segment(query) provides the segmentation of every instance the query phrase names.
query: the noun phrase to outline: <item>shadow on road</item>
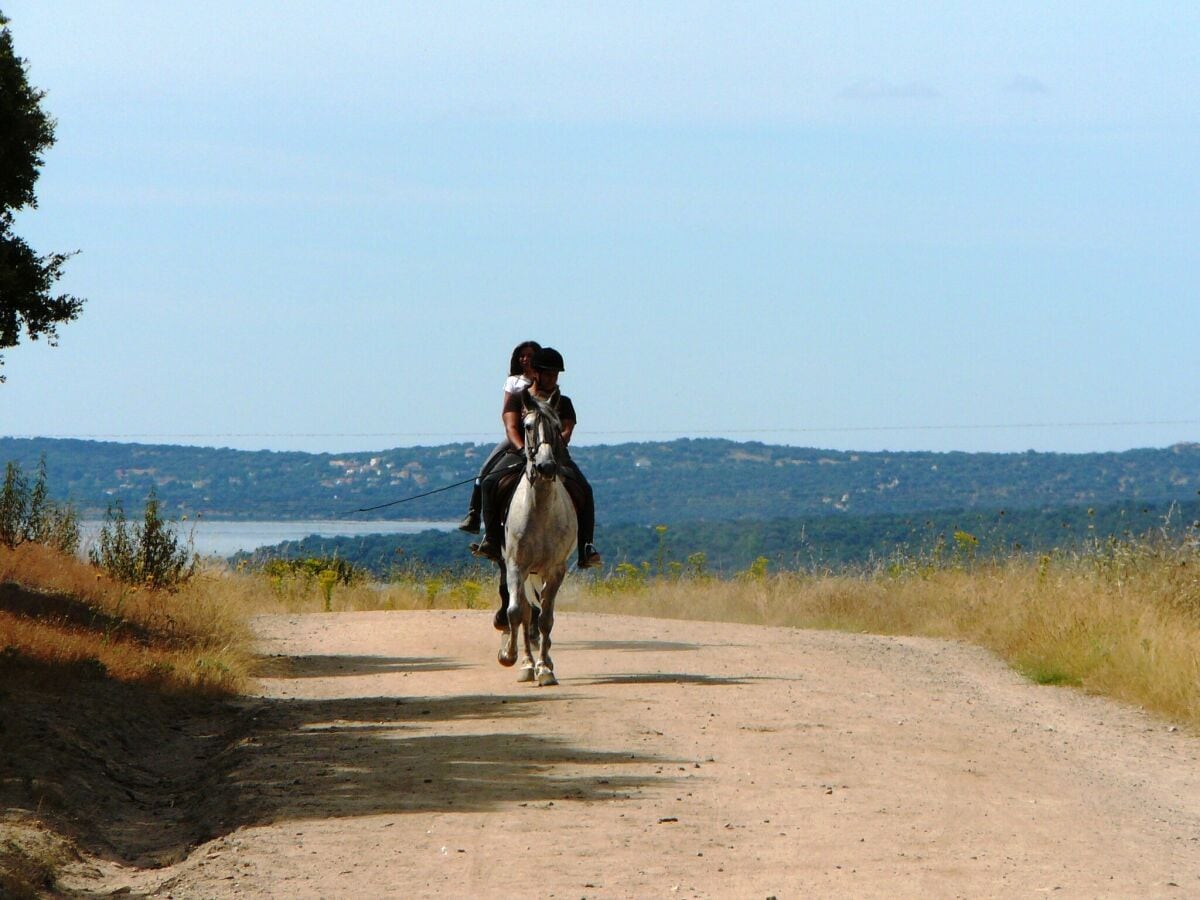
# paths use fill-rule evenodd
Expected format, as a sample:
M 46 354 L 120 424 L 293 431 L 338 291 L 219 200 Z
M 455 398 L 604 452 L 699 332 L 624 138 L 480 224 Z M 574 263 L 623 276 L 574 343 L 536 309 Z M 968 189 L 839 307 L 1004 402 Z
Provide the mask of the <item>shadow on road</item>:
M 760 677 L 725 677 L 678 673 L 638 673 L 634 674 L 613 675 L 575 681 L 573 683 L 584 685 L 639 685 L 679 683 L 713 686 L 725 686 L 749 684 L 755 681 L 768 680 Z
M 264 700 L 198 703 L 175 702 L 143 687 L 118 684 L 99 675 L 91 682 L 74 681 L 69 695 L 31 691 L 0 696 L 0 806 L 16 816 L 20 810 L 71 837 L 79 849 L 93 856 L 151 868 L 178 862 L 197 844 L 246 827 L 292 819 L 316 819 L 439 811 L 480 811 L 505 803 L 616 799 L 674 780 L 649 768 L 678 761 L 633 750 L 595 751 L 539 732 L 533 716 L 553 715 L 553 706 L 566 697 L 538 694 Z M 292 663 L 298 677 L 310 677 L 314 668 L 335 668 L 342 659 L 359 672 L 416 665 L 453 668 L 446 660 L 303 656 Z M 451 724 L 471 720 L 486 723 L 469 734 Z
M 630 640 L 593 640 L 589 641 L 576 641 L 560 642 L 559 646 L 572 649 L 593 650 L 648 651 L 695 651 L 700 649 L 701 645 L 684 642 L 649 640 L 634 641 Z
M 403 657 L 328 655 L 289 656 L 285 655 L 259 656 L 253 674 L 258 677 L 269 678 L 309 678 L 390 674 L 408 672 L 451 671 L 468 667 L 463 664 L 441 657 Z
M 538 714 L 552 714 L 553 699 L 523 695 L 505 697 L 488 695 L 428 698 L 363 698 L 311 701 L 272 701 L 259 712 L 253 735 L 237 747 L 228 783 L 236 800 L 222 831 L 283 818 L 322 818 L 414 812 L 487 810 L 501 803 L 575 799 L 597 801 L 627 796 L 629 792 L 670 779 L 637 771 L 645 764 L 662 764 L 673 760 L 631 752 L 599 752 L 521 729 L 520 722 Z M 464 719 L 494 720 L 497 730 L 466 734 L 440 733 L 436 723 Z

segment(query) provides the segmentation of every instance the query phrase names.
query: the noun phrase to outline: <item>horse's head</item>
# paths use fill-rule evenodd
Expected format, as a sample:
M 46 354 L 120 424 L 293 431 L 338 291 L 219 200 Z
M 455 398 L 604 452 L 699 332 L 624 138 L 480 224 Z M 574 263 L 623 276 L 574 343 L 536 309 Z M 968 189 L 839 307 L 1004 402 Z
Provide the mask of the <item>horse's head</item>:
M 553 480 L 559 472 L 559 460 L 564 449 L 561 421 L 553 409 L 545 402 L 526 391 L 524 395 L 527 409 L 523 422 L 526 463 L 526 473 L 531 481 L 539 477 Z

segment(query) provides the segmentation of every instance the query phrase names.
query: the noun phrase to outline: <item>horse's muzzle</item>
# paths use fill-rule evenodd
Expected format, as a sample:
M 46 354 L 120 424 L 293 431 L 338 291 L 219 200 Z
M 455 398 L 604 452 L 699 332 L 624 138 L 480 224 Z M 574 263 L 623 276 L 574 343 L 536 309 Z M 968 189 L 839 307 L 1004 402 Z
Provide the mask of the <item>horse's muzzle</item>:
M 555 478 L 558 472 L 558 464 L 551 460 L 537 463 L 535 467 L 539 476 L 549 479 Z

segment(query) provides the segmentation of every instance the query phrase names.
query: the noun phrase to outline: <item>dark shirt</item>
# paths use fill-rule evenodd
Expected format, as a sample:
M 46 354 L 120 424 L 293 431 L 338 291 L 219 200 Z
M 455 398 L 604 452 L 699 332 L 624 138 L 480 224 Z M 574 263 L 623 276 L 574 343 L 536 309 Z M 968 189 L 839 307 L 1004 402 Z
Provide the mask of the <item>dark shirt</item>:
M 550 403 L 551 408 L 556 412 L 562 422 L 578 422 L 571 398 L 556 392 Z M 508 394 L 504 407 L 503 413 L 513 412 L 523 416 L 522 394 Z

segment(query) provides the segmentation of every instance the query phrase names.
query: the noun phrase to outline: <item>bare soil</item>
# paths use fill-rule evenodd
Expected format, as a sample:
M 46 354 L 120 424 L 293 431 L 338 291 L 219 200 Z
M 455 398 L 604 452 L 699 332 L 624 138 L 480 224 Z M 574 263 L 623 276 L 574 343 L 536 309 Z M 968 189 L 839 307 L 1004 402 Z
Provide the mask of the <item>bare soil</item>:
M 1032 685 L 981 650 L 940 641 L 570 613 L 557 616 L 554 656 L 561 685 L 549 689 L 515 683 L 515 670 L 498 667 L 490 613 L 429 611 L 263 617 L 255 622 L 265 660 L 260 696 L 217 708 L 136 708 L 145 699 L 113 692 L 99 718 L 23 712 L 3 734 L 9 754 L 19 731 L 42 758 L 18 773 L 10 756 L 0 799 L 11 811 L 41 801 L 40 816 L 72 837 L 81 855 L 59 883 L 62 893 L 209 900 L 229 898 L 610 897 L 778 898 L 819 896 L 892 897 L 1200 897 L 1200 737 L 1138 711 L 1068 689 Z M 154 720 L 169 726 L 140 736 L 128 723 Z

